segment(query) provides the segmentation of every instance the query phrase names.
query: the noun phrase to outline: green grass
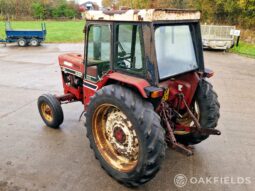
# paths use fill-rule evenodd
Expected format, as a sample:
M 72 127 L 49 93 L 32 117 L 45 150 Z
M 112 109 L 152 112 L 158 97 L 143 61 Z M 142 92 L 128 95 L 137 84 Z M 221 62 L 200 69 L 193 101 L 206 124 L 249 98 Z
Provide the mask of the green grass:
M 232 50 L 231 48 L 231 52 L 237 53 L 243 55 L 250 57 L 255 58 L 255 45 L 253 44 L 249 44 L 244 42 L 240 42 L 238 47 L 235 46 Z
M 85 21 L 45 21 L 47 30 L 46 42 L 51 43 L 66 43 L 64 42 L 73 43 L 82 42 L 84 38 L 84 36 L 83 29 L 85 25 Z M 15 22 L 11 22 L 13 30 L 14 29 L 41 29 L 41 21 L 13 21 Z M 5 22 L 1 21 L 0 24 L 0 38 L 5 38 Z

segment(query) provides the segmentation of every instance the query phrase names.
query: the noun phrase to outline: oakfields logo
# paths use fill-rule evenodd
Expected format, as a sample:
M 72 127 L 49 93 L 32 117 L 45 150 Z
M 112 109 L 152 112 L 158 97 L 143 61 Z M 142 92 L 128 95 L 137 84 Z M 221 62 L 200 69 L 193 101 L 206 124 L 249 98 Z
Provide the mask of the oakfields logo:
M 174 182 L 176 186 L 180 188 L 185 186 L 187 184 L 187 180 L 188 181 L 186 176 L 182 174 L 179 174 L 174 177 Z
M 187 185 L 188 183 L 193 184 L 230 184 L 234 185 L 241 184 L 251 184 L 252 182 L 252 178 L 250 177 L 227 177 L 229 176 L 223 177 L 192 177 L 188 179 L 185 175 L 181 174 L 179 174 L 174 177 L 174 183 L 176 186 L 177 187 L 181 188 Z

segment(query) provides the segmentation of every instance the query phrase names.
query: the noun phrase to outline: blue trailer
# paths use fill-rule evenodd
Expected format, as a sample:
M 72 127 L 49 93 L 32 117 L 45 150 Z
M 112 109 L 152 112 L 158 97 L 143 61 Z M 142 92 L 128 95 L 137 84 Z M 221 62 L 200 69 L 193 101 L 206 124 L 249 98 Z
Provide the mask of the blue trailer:
M 0 39 L 0 42 L 6 43 L 10 43 L 17 42 L 18 45 L 22 47 L 28 46 L 29 45 L 34 46 L 38 46 L 45 40 L 47 32 L 46 28 L 46 24 L 44 23 L 41 24 L 41 30 L 29 30 L 19 29 L 13 30 L 10 22 L 6 22 L 6 30 L 5 28 L 6 34 L 6 39 Z

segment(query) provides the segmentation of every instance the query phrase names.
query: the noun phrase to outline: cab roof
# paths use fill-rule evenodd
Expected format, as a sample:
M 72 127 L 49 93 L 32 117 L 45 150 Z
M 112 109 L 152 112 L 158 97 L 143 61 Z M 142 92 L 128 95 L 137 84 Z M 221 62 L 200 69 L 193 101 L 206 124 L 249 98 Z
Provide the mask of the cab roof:
M 87 11 L 84 12 L 84 16 L 86 20 L 103 21 L 117 21 L 144 22 L 165 21 L 171 21 L 192 20 L 199 20 L 201 16 L 201 12 L 194 10 L 172 9 L 143 9 L 139 10 L 130 10 L 108 11 L 97 11 L 93 10 Z

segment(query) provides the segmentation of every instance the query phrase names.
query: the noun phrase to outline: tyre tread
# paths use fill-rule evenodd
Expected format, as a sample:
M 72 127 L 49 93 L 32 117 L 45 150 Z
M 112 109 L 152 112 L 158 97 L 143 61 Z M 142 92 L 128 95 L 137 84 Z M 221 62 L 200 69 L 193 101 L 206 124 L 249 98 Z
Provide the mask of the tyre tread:
M 115 85 L 110 85 L 104 87 L 95 94 L 92 98 L 87 110 L 86 115 L 86 121 L 91 121 L 92 113 L 94 108 L 93 107 L 95 101 L 104 97 L 111 97 L 123 103 L 124 106 L 133 113 L 135 120 L 140 124 L 138 128 L 142 135 L 145 142 L 145 148 L 148 152 L 145 154 L 144 158 L 140 167 L 135 169 L 131 174 L 127 174 L 127 178 L 121 178 L 111 171 L 105 169 L 108 174 L 113 177 L 118 181 L 122 183 L 127 186 L 136 187 L 147 182 L 154 177 L 160 168 L 161 163 L 165 155 L 165 150 L 166 146 L 164 140 L 164 130 L 161 126 L 160 119 L 154 110 L 152 104 L 144 100 L 138 95 L 130 89 L 121 86 Z M 87 132 L 90 142 L 94 151 L 96 155 L 100 155 L 96 151 L 96 147 L 93 141 L 93 137 L 91 128 L 89 123 L 86 122 Z M 99 160 L 100 164 L 104 166 L 104 163 L 100 159 L 103 157 L 97 156 Z

